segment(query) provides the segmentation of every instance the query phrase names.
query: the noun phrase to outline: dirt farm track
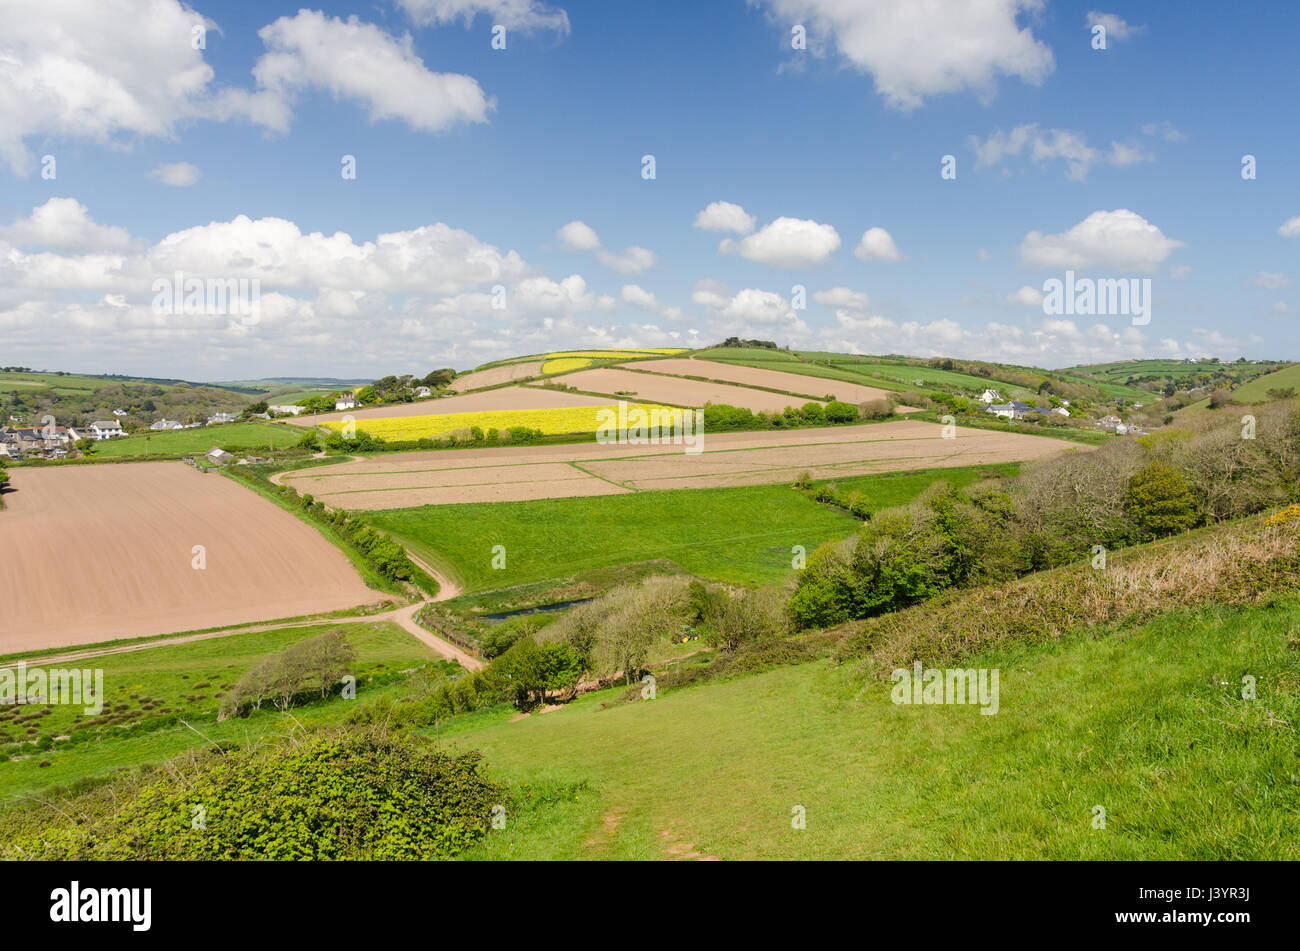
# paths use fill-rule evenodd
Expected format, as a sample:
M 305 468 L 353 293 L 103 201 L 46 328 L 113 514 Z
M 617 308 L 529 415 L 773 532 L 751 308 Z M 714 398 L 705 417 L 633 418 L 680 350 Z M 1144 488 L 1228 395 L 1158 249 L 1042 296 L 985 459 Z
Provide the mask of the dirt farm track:
M 956 438 L 943 439 L 941 425 L 916 421 L 893 421 L 874 425 L 745 433 L 705 434 L 700 454 L 686 454 L 682 446 L 660 445 L 643 446 L 584 444 L 403 453 L 360 458 L 349 462 L 295 470 L 272 477 L 333 507 L 356 510 L 375 510 L 435 504 L 505 501 L 619 494 L 642 490 L 734 486 L 793 481 L 804 471 L 819 479 L 907 469 L 987 464 L 1030 459 L 1089 448 L 1052 438 L 975 429 L 958 429 Z
M 179 462 L 13 469 L 0 524 L 0 654 L 183 631 L 326 612 L 385 600 L 381 593 L 367 588 L 347 558 L 310 526 L 233 481 L 216 474 L 202 474 Z M 206 568 L 194 568 L 194 546 L 203 546 Z

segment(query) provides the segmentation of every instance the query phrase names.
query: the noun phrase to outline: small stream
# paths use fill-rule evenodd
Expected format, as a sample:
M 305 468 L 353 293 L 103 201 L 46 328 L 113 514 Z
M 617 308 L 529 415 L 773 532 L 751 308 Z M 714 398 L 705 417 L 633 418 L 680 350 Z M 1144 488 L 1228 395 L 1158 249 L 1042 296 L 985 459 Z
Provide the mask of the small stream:
M 520 616 L 542 613 L 551 613 L 565 610 L 573 606 L 589 602 L 593 598 L 583 598 L 553 603 L 536 607 L 489 614 L 479 615 L 477 619 L 489 624 L 502 622 L 508 619 Z

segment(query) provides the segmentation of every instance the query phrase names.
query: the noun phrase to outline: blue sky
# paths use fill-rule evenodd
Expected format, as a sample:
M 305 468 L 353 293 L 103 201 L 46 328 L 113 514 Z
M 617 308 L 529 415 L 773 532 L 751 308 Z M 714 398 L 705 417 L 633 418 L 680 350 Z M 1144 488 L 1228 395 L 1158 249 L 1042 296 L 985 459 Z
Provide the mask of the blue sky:
M 1258 1 L 1191 16 L 1182 2 L 1090 4 L 1028 0 L 750 0 L 642 4 L 516 0 L 382 0 L 358 5 L 60 0 L 4 4 L 15 26 L 0 43 L 0 299 L 0 364 L 211 379 L 413 372 L 571 346 L 698 346 L 735 333 L 807 348 L 977 357 L 1048 366 L 1149 356 L 1299 357 L 1295 256 L 1300 244 L 1300 181 L 1294 124 L 1276 118 L 1300 91 L 1293 53 L 1300 7 Z M 1044 315 L 1040 289 L 1068 268 L 1099 278 L 1151 278 L 1152 320 Z M 153 281 L 179 273 L 202 280 L 258 279 L 257 314 L 158 312 Z M 356 179 L 340 176 L 342 156 L 356 156 Z M 804 26 L 808 49 L 791 49 L 793 26 Z M 942 156 L 954 156 L 956 179 L 940 178 Z M 506 49 L 491 48 L 493 25 L 505 26 Z M 1256 156 L 1257 178 L 1241 177 L 1245 154 Z M 1106 27 L 1106 50 L 1093 49 L 1095 25 Z M 190 42 L 195 23 L 206 26 L 204 49 Z M 655 179 L 642 177 L 645 154 L 655 156 Z

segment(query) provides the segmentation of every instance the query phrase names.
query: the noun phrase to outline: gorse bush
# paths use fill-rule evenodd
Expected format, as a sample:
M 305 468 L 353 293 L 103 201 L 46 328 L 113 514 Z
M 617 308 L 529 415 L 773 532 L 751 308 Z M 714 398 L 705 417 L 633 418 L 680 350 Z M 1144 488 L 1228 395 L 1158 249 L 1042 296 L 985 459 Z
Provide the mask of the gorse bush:
M 1143 531 L 1144 537 L 1155 538 L 1188 530 L 1196 526 L 1200 519 L 1195 498 L 1181 474 L 1167 463 L 1155 459 L 1132 477 L 1125 498 L 1125 510 Z
M 479 775 L 479 754 L 448 755 L 413 737 L 397 737 L 383 732 L 353 730 L 301 736 L 253 750 L 200 748 L 133 782 L 123 782 L 82 796 L 58 811 L 44 807 L 0 819 L 0 856 L 52 860 L 403 860 L 452 858 L 488 832 L 493 805 L 502 802 L 507 790 Z

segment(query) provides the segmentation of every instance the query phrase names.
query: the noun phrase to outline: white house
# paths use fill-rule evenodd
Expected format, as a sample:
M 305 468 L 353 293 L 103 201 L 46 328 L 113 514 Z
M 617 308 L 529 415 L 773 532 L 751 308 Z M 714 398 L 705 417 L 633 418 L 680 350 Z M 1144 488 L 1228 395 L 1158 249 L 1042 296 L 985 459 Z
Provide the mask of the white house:
M 178 430 L 184 427 L 180 422 L 172 421 L 162 418 L 151 424 L 149 428 L 153 431 Z
M 230 423 L 236 421 L 239 417 L 234 414 L 218 412 L 207 419 L 207 425 Z
M 1051 411 L 1062 416 L 1069 417 L 1070 415 L 1069 411 L 1063 407 L 1056 407 Z
M 985 389 L 979 398 L 979 401 L 986 404 L 996 403 L 1003 399 L 999 392 L 993 389 Z
M 350 395 L 346 395 L 336 400 L 335 405 L 335 410 L 339 411 L 357 408 L 360 404 Z
M 119 409 L 114 409 L 112 412 L 115 417 L 124 417 L 128 415 L 127 411 Z
M 90 432 L 96 440 L 104 440 L 115 437 L 122 436 L 125 434 L 119 421 L 115 419 L 111 421 L 95 421 L 90 424 Z
M 422 386 L 415 387 L 415 395 L 419 398 L 429 398 L 432 394 L 431 389 L 427 386 Z
M 274 414 L 284 414 L 296 416 L 303 412 L 304 407 L 298 405 L 288 404 L 272 405 L 268 406 L 268 410 Z

